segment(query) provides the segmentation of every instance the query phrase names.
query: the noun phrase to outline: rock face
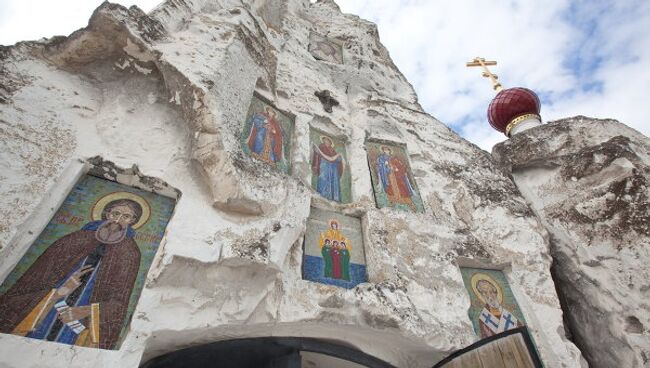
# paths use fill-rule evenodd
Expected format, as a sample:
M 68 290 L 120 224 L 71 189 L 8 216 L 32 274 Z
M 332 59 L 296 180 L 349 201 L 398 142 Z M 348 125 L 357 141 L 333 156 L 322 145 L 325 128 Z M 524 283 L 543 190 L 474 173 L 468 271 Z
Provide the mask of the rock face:
M 650 139 L 617 121 L 593 119 L 579 116 L 550 123 L 515 135 L 509 140 L 494 147 L 493 156 L 512 177 L 520 191 L 530 204 L 550 234 L 554 278 L 563 303 L 566 319 L 574 341 L 580 348 L 591 367 L 647 367 L 650 361 L 650 298 L 650 201 L 648 187 L 650 180 Z
M 50 218 L 81 173 L 88 158 L 99 156 L 119 166 L 163 181 L 182 192 L 120 350 L 85 349 L 10 335 L 0 335 L 0 365 L 18 367 L 134 367 L 154 357 L 181 348 L 220 340 L 261 336 L 301 336 L 327 339 L 357 348 L 399 367 L 429 367 L 448 353 L 477 340 L 467 315 L 469 299 L 456 261 L 457 257 L 480 258 L 496 264 L 508 263 L 506 273 L 542 357 L 548 367 L 579 367 L 581 353 L 565 338 L 562 314 L 551 275 L 548 234 L 509 178 L 500 171 L 488 154 L 461 138 L 421 109 L 413 89 L 396 67 L 379 41 L 376 26 L 355 16 L 342 14 L 333 1 L 281 0 L 177 0 L 165 2 L 149 14 L 105 2 L 94 12 L 87 27 L 68 36 L 37 42 L 24 42 L 0 49 L 0 194 L 0 276 L 6 277 Z M 311 205 L 363 218 L 368 282 L 349 290 L 301 280 L 302 242 Z M 239 137 L 253 91 L 295 115 L 291 175 L 283 174 L 242 153 Z M 375 206 L 364 143 L 369 137 L 406 144 L 413 173 L 425 205 L 425 212 L 417 214 Z M 345 135 L 352 176 L 352 203 L 342 205 L 326 201 L 311 189 L 309 126 Z M 311 31 L 341 43 L 344 62 L 336 63 L 314 59 L 308 48 Z M 626 309 L 621 324 L 635 330 L 649 322 L 640 309 Z M 643 247 L 621 244 L 621 250 L 610 249 L 608 255 L 623 252 L 631 257 Z M 644 279 L 641 273 L 631 273 L 633 289 L 641 291 Z M 575 212 L 577 220 L 600 215 Z

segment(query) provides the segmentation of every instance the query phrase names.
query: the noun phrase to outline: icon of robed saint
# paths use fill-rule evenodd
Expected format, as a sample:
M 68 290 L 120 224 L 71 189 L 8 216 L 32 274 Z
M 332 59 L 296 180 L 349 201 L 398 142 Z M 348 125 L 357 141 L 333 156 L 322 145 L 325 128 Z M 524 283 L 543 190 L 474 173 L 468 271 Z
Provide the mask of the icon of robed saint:
M 329 137 L 321 136 L 321 145 L 312 145 L 312 173 L 318 177 L 316 191 L 326 198 L 334 201 L 341 202 L 341 180 L 345 167 L 345 160 L 343 156 L 335 150 L 333 141 Z
M 93 220 L 80 229 L 61 237 L 49 246 L 34 262 L 30 267 L 0 298 L 0 332 L 74 345 L 110 349 L 116 346 L 126 317 L 130 298 L 139 269 L 141 256 L 139 248 L 135 241 L 135 229 L 147 222 L 150 214 L 150 207 L 143 198 L 135 194 L 126 192 L 118 192 L 107 195 L 98 201 L 93 211 Z

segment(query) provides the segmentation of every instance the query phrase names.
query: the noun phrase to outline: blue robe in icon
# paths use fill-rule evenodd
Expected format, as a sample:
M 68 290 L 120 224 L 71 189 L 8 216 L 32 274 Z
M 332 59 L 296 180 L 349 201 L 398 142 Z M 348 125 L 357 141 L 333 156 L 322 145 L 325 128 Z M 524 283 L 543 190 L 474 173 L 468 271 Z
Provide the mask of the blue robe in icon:
M 247 142 L 248 147 L 253 155 L 264 161 L 271 163 L 276 163 L 282 161 L 283 137 L 281 127 L 275 118 L 266 113 L 255 113 L 252 118 L 251 130 Z
M 312 164 L 312 168 L 313 174 L 318 176 L 316 191 L 327 199 L 339 202 L 341 202 L 341 179 L 343 172 L 344 162 L 342 156 L 334 150 L 334 148 L 324 143 L 313 147 Z

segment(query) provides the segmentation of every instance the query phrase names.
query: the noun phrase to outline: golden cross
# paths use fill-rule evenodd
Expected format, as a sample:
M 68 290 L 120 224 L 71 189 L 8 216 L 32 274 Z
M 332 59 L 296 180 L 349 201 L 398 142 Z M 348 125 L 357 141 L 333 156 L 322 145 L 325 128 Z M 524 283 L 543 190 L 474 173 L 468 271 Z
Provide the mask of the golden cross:
M 492 73 L 486 66 L 492 66 L 497 65 L 497 61 L 487 61 L 483 58 L 479 57 L 475 57 L 472 61 L 466 63 L 466 67 L 471 67 L 478 66 L 482 67 L 483 71 L 482 76 L 490 79 L 493 85 L 493 89 L 498 92 L 503 89 L 502 85 L 499 83 L 497 75 Z

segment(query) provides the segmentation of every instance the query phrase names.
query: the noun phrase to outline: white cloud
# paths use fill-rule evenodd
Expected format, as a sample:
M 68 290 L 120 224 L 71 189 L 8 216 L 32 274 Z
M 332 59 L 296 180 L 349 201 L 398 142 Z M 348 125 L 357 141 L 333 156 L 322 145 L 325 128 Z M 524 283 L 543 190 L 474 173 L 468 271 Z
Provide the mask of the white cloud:
M 21 40 L 32 40 L 59 35 L 68 35 L 78 29 L 86 26 L 93 11 L 101 4 L 104 0 L 0 0 L 0 45 L 9 45 Z M 149 11 L 162 0 L 119 0 L 112 2 L 121 4 L 128 7 L 132 5 L 136 5 L 145 11 Z
M 644 94 L 650 83 L 650 37 L 646 29 L 650 21 L 650 3 L 642 1 L 587 1 L 549 0 L 542 2 L 518 0 L 505 1 L 466 1 L 460 2 L 420 0 L 337 0 L 343 11 L 356 14 L 377 23 L 381 38 L 397 65 L 414 86 L 424 108 L 469 140 L 487 150 L 506 137 L 490 128 L 486 116 L 487 106 L 494 95 L 487 81 L 480 77 L 480 70 L 464 67 L 465 62 L 478 55 L 498 60 L 499 64 L 492 70 L 498 74 L 504 87 L 524 86 L 533 89 L 543 97 L 542 117 L 546 121 L 580 114 L 589 116 L 616 118 L 650 136 L 650 107 Z
M 534 90 L 544 97 L 542 116 L 547 121 L 579 114 L 588 116 L 616 118 L 650 136 L 650 108 L 645 93 L 650 85 L 650 33 L 646 31 L 650 21 L 650 2 L 643 0 L 555 0 L 537 1 L 515 0 L 504 1 L 362 0 L 337 0 L 343 11 L 357 14 L 378 24 L 381 38 L 399 68 L 414 86 L 423 108 L 487 151 L 497 142 L 506 139 L 503 135 L 491 129 L 486 119 L 486 108 L 494 95 L 487 80 L 481 77 L 478 69 L 464 67 L 465 62 L 478 55 L 498 60 L 499 65 L 492 70 L 499 74 L 504 87 L 524 86 Z M 68 34 L 86 25 L 92 12 L 102 0 L 0 0 L 0 44 L 11 44 L 17 41 Z M 135 4 L 146 11 L 151 10 L 160 0 L 123 0 L 118 2 L 126 6 Z

